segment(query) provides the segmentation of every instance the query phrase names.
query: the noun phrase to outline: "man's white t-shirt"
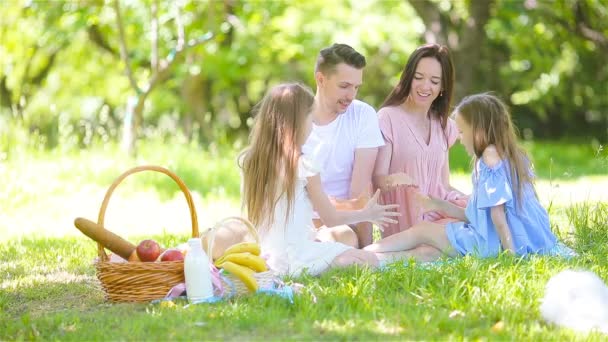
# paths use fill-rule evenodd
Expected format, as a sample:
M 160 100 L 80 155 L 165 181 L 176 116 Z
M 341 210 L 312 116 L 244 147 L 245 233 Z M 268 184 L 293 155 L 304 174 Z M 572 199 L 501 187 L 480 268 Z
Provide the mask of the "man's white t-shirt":
M 313 129 L 302 149 L 303 154 L 311 158 L 320 171 L 320 175 L 324 191 L 329 195 L 341 199 L 348 199 L 350 195 L 350 190 L 355 150 L 361 148 L 373 148 L 385 145 L 380 129 L 376 111 L 369 105 L 361 101 L 354 100 L 344 113 L 339 114 L 335 120 L 328 124 L 320 126 L 313 123 Z

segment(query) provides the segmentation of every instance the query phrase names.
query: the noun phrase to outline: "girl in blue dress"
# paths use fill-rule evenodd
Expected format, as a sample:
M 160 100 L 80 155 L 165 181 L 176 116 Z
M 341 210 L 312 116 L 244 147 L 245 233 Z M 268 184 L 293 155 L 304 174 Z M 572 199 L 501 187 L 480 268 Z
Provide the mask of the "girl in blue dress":
M 525 152 L 518 146 L 515 130 L 507 106 L 495 96 L 486 93 L 466 97 L 454 110 L 455 121 L 458 128 L 460 140 L 467 152 L 474 160 L 475 167 L 472 174 L 473 192 L 465 210 L 449 202 L 434 198 L 420 197 L 421 205 L 427 210 L 435 210 L 462 221 L 442 225 L 431 222 L 421 222 L 410 229 L 388 237 L 366 247 L 365 250 L 393 254 L 396 259 L 405 251 L 419 259 L 428 260 L 428 256 L 418 256 L 413 249 L 424 243 L 433 246 L 452 257 L 470 254 L 485 257 L 495 256 L 503 250 L 519 255 L 531 253 L 547 254 L 556 246 L 557 240 L 551 230 L 547 212 L 540 204 L 534 188 L 531 164 Z

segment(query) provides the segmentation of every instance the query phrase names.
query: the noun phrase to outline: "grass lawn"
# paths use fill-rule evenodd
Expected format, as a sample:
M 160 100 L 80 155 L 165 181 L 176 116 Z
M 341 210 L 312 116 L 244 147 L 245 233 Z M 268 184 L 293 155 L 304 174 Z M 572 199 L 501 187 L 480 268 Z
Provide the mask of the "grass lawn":
M 91 264 L 96 255 L 96 245 L 73 227 L 72 220 L 79 215 L 95 220 L 105 191 L 114 178 L 131 166 L 143 164 L 160 164 L 176 172 L 192 190 L 202 230 L 223 217 L 238 213 L 239 176 L 234 164 L 235 153 L 231 151 L 205 152 L 186 146 L 150 143 L 143 146 L 140 156 L 136 161 L 122 156 L 113 148 L 75 153 L 32 153 L 0 163 L 3 186 L 0 199 L 0 340 L 40 339 L 45 340 L 165 340 L 169 339 L 242 340 L 328 339 L 332 340 L 409 339 L 454 340 L 475 339 L 546 340 L 602 340 L 606 336 L 579 334 L 544 324 L 538 309 L 547 279 L 564 268 L 590 269 L 608 281 L 608 176 L 605 165 L 606 153 L 562 143 L 528 145 L 537 166 L 539 196 L 550 212 L 554 230 L 581 255 L 571 260 L 547 257 L 514 258 L 506 255 L 484 261 L 469 257 L 431 266 L 409 262 L 394 265 L 384 272 L 353 268 L 332 271 L 318 278 L 304 276 L 293 280 L 306 286 L 292 304 L 282 298 L 260 295 L 232 299 L 211 305 L 185 306 L 184 302 L 164 302 L 160 304 L 116 304 L 105 302 Z M 187 207 L 176 185 L 166 176 L 151 173 L 131 176 L 118 189 L 112 199 L 106 218 L 107 227 L 134 242 L 151 237 L 168 246 L 185 241 L 190 231 Z M 452 154 L 453 184 L 464 190 L 470 189 L 467 158 L 458 149 Z

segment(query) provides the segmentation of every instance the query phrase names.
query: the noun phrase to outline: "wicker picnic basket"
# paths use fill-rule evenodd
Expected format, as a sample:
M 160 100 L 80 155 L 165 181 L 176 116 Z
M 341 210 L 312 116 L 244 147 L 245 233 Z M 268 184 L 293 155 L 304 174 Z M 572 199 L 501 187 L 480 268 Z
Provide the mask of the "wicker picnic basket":
M 106 299 L 119 302 L 140 302 L 163 298 L 173 286 L 184 282 L 184 261 L 148 262 L 111 262 L 102 245 L 98 242 L 98 251 L 99 259 L 95 264 L 97 276 L 105 293 Z M 185 184 L 176 174 L 165 168 L 151 165 L 135 167 L 125 172 L 116 179 L 107 190 L 100 209 L 98 219 L 98 225 L 103 226 L 106 210 L 113 192 L 118 185 L 129 175 L 145 171 L 156 171 L 167 175 L 175 181 L 185 196 L 189 209 L 191 221 L 192 237 L 199 237 L 199 232 L 197 216 L 191 194 Z
M 244 218 L 236 216 L 232 216 L 224 219 L 215 224 L 212 228 L 200 235 L 202 239 L 206 237 L 207 241 L 206 251 L 211 257 L 215 240 L 215 235 L 219 229 L 231 223 L 236 223 L 244 225 L 258 244 L 259 242 L 259 237 L 256 230 L 250 221 Z M 250 292 L 243 282 L 229 273 L 222 273 L 220 278 L 223 288 L 223 292 L 229 296 L 236 295 L 242 295 L 250 293 Z M 269 271 L 254 273 L 254 277 L 258 284 L 258 288 L 270 288 L 277 279 L 276 275 L 270 269 Z

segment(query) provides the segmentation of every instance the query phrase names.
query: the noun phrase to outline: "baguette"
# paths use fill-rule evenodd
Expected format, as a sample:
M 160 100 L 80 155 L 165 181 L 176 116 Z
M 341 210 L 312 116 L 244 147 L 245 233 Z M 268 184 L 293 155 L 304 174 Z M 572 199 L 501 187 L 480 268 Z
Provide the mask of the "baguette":
M 135 250 L 136 246 L 117 235 L 106 229 L 102 226 L 94 222 L 84 218 L 75 218 L 74 224 L 82 233 L 100 244 L 107 249 L 127 260 L 131 257 Z

